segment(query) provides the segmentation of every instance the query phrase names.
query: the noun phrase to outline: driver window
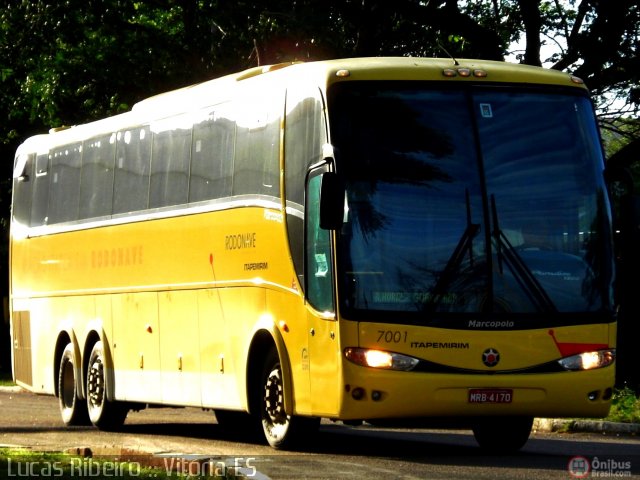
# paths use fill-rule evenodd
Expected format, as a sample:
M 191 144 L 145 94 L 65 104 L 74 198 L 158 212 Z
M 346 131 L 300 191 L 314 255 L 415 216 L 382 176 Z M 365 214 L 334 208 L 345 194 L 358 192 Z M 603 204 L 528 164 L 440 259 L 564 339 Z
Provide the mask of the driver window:
M 306 214 L 306 280 L 307 286 L 306 290 L 309 303 L 316 309 L 320 311 L 334 311 L 334 300 L 332 283 L 333 273 L 331 251 L 330 247 L 331 243 L 330 231 L 321 229 L 319 223 L 320 190 L 322 177 L 318 172 L 309 177 L 307 189 Z

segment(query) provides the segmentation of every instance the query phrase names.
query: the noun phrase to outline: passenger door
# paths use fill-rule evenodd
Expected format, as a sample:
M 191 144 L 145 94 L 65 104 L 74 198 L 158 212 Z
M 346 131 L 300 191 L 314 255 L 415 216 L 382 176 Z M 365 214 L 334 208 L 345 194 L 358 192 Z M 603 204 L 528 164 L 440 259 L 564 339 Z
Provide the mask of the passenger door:
M 331 415 L 337 413 L 339 405 L 340 389 L 338 372 L 340 353 L 336 315 L 334 287 L 334 274 L 332 248 L 332 236 L 330 231 L 321 229 L 319 225 L 320 209 L 320 190 L 322 182 L 322 174 L 327 171 L 326 166 L 313 171 L 308 175 L 306 192 L 305 237 L 305 290 L 309 339 L 310 388 L 312 409 L 315 415 Z

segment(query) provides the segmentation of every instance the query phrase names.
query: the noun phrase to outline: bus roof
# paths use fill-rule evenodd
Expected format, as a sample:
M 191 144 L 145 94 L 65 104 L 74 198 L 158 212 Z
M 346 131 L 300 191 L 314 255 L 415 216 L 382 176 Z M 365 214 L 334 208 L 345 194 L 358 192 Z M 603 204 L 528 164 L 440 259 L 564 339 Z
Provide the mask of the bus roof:
M 244 71 L 147 98 L 135 104 L 130 112 L 68 128 L 52 129 L 49 134 L 37 135 L 26 140 L 19 148 L 16 155 L 33 153 L 42 154 L 58 145 L 76 142 L 132 126 L 144 124 L 173 115 L 196 110 L 221 103 L 234 97 L 241 91 L 245 92 L 254 85 L 261 85 L 254 90 L 258 93 L 264 92 L 263 86 L 270 84 L 282 85 L 283 81 L 312 81 L 322 88 L 335 82 L 365 80 L 415 80 L 463 82 L 479 82 L 558 85 L 586 89 L 582 81 L 566 73 L 530 66 L 503 62 L 468 59 L 401 57 L 370 57 L 327 60 L 311 62 L 291 62 L 252 68 Z
M 310 62 L 291 62 L 252 68 L 241 72 L 151 97 L 141 101 L 135 105 L 131 111 L 150 114 L 161 111 L 185 111 L 192 104 L 203 107 L 203 98 L 210 99 L 213 105 L 232 96 L 232 90 L 237 89 L 239 82 L 246 83 L 261 82 L 265 81 L 268 73 L 278 71 L 277 77 L 312 79 L 320 86 L 325 86 L 337 81 L 354 80 L 426 80 L 433 81 L 447 79 L 454 81 L 482 80 L 490 82 L 562 85 L 586 88 L 580 79 L 563 72 L 525 65 L 494 61 L 466 59 L 399 57 L 364 57 Z
M 334 76 L 339 70 L 348 70 L 349 78 L 355 80 L 443 80 L 443 77 L 456 81 L 466 81 L 482 78 L 486 81 L 495 82 L 563 85 L 584 87 L 582 81 L 566 73 L 527 65 L 496 61 L 472 59 L 401 57 L 372 57 L 368 58 L 341 59 L 315 63 L 326 65 L 327 75 Z M 482 77 L 480 72 L 484 72 L 486 76 Z

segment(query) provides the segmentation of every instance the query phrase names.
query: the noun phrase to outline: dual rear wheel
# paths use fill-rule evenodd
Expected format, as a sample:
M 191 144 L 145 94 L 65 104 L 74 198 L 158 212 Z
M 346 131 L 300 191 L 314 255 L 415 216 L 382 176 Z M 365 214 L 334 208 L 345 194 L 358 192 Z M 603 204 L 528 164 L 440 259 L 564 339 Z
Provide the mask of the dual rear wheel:
M 118 428 L 123 424 L 128 412 L 127 405 L 120 402 L 110 401 L 107 397 L 107 375 L 103 342 L 98 341 L 93 346 L 87 367 L 86 383 L 85 387 L 86 399 L 81 399 L 78 393 L 81 380 L 77 374 L 80 370 L 72 343 L 67 344 L 62 354 L 58 374 L 58 384 L 59 404 L 63 422 L 67 425 L 87 425 L 92 424 L 103 430 L 110 430 Z
M 59 403 L 62 419 L 66 425 L 87 425 L 92 424 L 103 430 L 111 430 L 119 427 L 123 424 L 128 413 L 127 403 L 108 400 L 107 389 L 108 376 L 103 343 L 99 341 L 94 344 L 90 354 L 87 369 L 85 390 L 86 400 L 81 399 L 78 394 L 80 380 L 77 374 L 80 370 L 72 342 L 66 346 L 61 357 L 58 378 Z M 321 419 L 294 416 L 288 415 L 285 410 L 283 374 L 277 350 L 273 347 L 268 354 L 255 393 L 258 399 L 259 411 L 251 415 L 240 412 L 217 411 L 216 415 L 219 423 L 227 428 L 253 433 L 257 432 L 259 424 L 268 443 L 275 448 L 291 448 L 300 444 L 307 436 L 318 428 Z
M 97 341 L 90 354 L 87 372 L 87 379 L 86 388 L 88 412 L 92 424 L 103 430 L 111 430 L 119 428 L 124 422 L 129 410 L 126 404 L 122 402 L 110 401 L 107 397 L 107 376 L 104 347 L 102 341 Z
M 58 373 L 58 394 L 59 406 L 63 422 L 67 425 L 88 425 L 90 424 L 87 406 L 86 402 L 78 396 L 80 380 L 77 375 L 80 370 L 75 353 L 73 343 L 68 343 L 62 353 Z

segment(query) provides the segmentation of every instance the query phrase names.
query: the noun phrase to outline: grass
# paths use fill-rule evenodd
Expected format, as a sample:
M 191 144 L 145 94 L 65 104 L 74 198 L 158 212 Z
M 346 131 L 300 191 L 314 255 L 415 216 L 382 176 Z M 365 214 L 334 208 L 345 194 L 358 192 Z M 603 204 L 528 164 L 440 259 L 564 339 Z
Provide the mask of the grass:
M 114 457 L 110 458 L 85 458 L 80 456 L 54 452 L 38 452 L 27 449 L 9 448 L 0 448 L 0 478 L 20 477 L 25 478 L 58 478 L 64 480 L 79 478 L 93 478 L 97 479 L 118 478 L 128 479 L 133 478 L 145 480 L 150 479 L 161 480 L 173 478 L 184 479 L 209 478 L 222 478 L 228 480 L 243 478 L 236 475 L 234 469 L 222 467 L 218 464 L 213 465 L 214 471 L 207 470 L 207 464 L 199 464 L 194 462 L 181 466 L 172 461 L 159 462 L 157 458 L 150 456 L 138 456 L 135 461 L 131 460 L 124 461 Z
M 0 386 L 15 386 L 15 384 L 12 379 L 11 373 L 0 372 Z

